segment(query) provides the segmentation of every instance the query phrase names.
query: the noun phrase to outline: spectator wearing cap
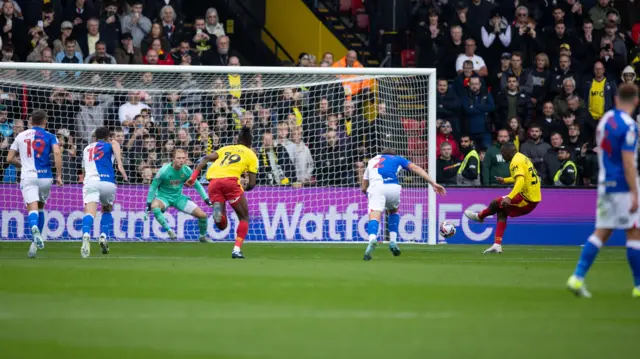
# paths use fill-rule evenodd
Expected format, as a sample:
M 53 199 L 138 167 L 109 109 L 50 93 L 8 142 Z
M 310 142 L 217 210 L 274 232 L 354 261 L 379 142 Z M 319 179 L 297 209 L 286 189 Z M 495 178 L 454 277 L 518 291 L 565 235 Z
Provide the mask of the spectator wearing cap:
M 511 41 L 511 27 L 498 9 L 494 8 L 491 12 L 487 23 L 482 26 L 481 31 L 482 44 L 480 52 L 488 59 L 495 59 L 503 53 L 509 48 Z M 491 61 L 487 66 L 490 74 L 497 71 L 500 64 L 496 61 Z
M 559 147 L 563 145 L 564 138 L 562 134 L 555 132 L 550 135 L 550 146 L 547 151 L 544 155 L 543 160 L 542 171 L 538 172 L 542 180 L 542 184 L 552 185 L 554 181 L 554 176 L 558 170 L 561 166 L 561 162 L 558 158 L 558 151 Z
M 56 15 L 53 5 L 50 2 L 43 5 L 41 14 L 42 28 L 47 37 L 52 40 L 58 38 L 60 31 L 61 15 L 60 17 Z M 39 23 L 34 25 L 39 26 Z
M 617 23 L 619 23 L 620 19 L 618 11 L 614 8 L 610 7 L 610 0 L 598 0 L 598 4 L 589 10 L 588 15 L 593 22 L 595 30 L 599 30 L 603 29 L 609 13 L 615 13 L 617 16 Z
M 576 165 L 571 159 L 571 150 L 565 146 L 559 146 L 557 149 L 557 159 L 560 163 L 560 167 L 555 173 L 552 180 L 554 186 L 575 186 L 577 182 L 578 174 L 578 170 Z
M 528 95 L 532 93 L 533 87 L 533 79 L 525 74 L 523 67 L 523 57 L 522 53 L 518 52 L 513 52 L 511 56 L 510 66 L 508 70 L 504 72 L 501 78 L 500 87 L 500 91 L 506 91 L 508 82 L 508 76 L 511 75 L 515 76 L 518 82 L 520 90 Z
M 583 87 L 583 97 L 585 102 L 585 106 L 594 119 L 600 119 L 606 111 L 610 110 L 615 105 L 615 97 L 617 90 L 616 82 L 607 78 L 605 75 L 605 69 L 604 64 L 600 61 L 596 61 L 593 66 L 593 75 L 586 80 Z
M 455 68 L 458 74 L 462 73 L 464 61 L 471 61 L 473 65 L 473 69 L 479 76 L 484 77 L 488 75 L 488 72 L 486 64 L 483 58 L 475 54 L 476 48 L 476 42 L 473 38 L 469 38 L 465 40 L 465 53 L 458 56 L 456 61 Z
M 73 29 L 74 27 L 72 23 L 68 21 L 63 21 L 60 27 L 61 30 L 60 37 L 53 42 L 53 49 L 54 55 L 65 51 L 65 43 L 67 39 L 72 39 L 75 44 L 76 51 L 80 53 L 80 57 L 84 59 L 84 52 L 83 54 L 79 43 L 72 36 Z
M 554 67 L 557 67 L 559 63 L 559 58 L 562 56 L 568 56 L 571 60 L 572 68 L 576 73 L 581 74 L 584 72 L 584 64 L 585 60 L 576 58 L 573 54 L 571 45 L 567 43 L 560 44 L 558 56 L 554 58 L 549 59 L 553 59 Z M 592 59 L 595 60 L 596 56 L 592 53 Z
M 143 4 L 141 0 L 134 0 L 131 4 L 131 13 L 121 18 L 122 30 L 123 33 L 130 32 L 133 38 L 133 43 L 135 47 L 139 47 L 144 38 L 151 30 L 152 23 L 147 17 L 142 14 Z
M 105 2 L 104 11 L 100 17 L 99 26 L 100 39 L 106 42 L 107 48 L 107 52 L 112 55 L 114 55 L 120 41 L 122 30 L 122 25 L 119 16 L 117 15 L 118 11 L 118 4 L 114 1 Z
M 220 21 L 218 13 L 215 8 L 208 8 L 206 12 L 206 25 L 205 29 L 208 34 L 217 37 L 225 36 L 225 32 L 224 27 Z
M 98 14 L 91 1 L 87 2 L 86 0 L 76 0 L 72 3 L 68 3 L 63 15 L 63 20 L 72 22 L 74 25 L 73 37 L 78 38 L 82 38 L 87 32 L 87 23 L 89 19 L 98 15 Z
M 120 40 L 120 46 L 116 50 L 115 54 L 116 62 L 119 64 L 143 64 L 143 56 L 141 50 L 133 45 L 133 36 L 129 33 L 122 33 Z
M 2 44 L 13 44 L 16 53 L 20 59 L 26 59 L 27 29 L 25 23 L 15 15 L 15 8 L 12 2 L 6 1 L 2 7 L 2 15 L 0 15 L 0 32 Z

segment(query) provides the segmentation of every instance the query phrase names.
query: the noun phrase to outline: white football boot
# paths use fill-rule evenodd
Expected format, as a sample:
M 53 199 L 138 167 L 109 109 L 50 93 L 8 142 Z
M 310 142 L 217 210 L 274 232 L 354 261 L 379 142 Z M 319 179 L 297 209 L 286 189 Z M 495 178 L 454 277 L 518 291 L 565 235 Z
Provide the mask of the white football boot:
M 484 251 L 483 254 L 492 253 L 497 253 L 501 254 L 503 252 L 502 247 L 500 244 L 494 243 L 492 246 Z
M 90 238 L 89 234 L 84 234 L 82 239 L 81 254 L 82 258 L 88 258 L 90 255 Z

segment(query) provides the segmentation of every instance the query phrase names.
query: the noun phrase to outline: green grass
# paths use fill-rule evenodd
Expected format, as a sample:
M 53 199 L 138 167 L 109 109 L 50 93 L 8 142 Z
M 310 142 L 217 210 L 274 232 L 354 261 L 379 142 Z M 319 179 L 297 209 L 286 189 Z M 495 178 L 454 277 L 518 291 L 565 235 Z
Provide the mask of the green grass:
M 574 266 L 580 247 L 524 247 L 506 246 L 504 255 L 482 256 L 480 246 L 403 246 L 403 256 L 394 259 L 384 246 L 379 247 L 372 262 L 361 261 L 364 245 L 245 244 L 246 260 L 230 260 L 231 244 L 161 243 L 111 243 L 112 254 L 103 256 L 94 242 L 91 259 L 80 259 L 80 243 L 50 243 L 36 260 L 26 259 L 27 243 L 0 243 L 0 357 L 9 359 L 28 358 L 272 358 L 276 359 L 399 358 L 575 358 L 634 357 L 640 332 L 640 301 L 631 300 L 631 279 L 623 248 L 607 248 L 598 259 L 588 280 L 595 298 L 588 300 L 575 299 L 563 287 Z

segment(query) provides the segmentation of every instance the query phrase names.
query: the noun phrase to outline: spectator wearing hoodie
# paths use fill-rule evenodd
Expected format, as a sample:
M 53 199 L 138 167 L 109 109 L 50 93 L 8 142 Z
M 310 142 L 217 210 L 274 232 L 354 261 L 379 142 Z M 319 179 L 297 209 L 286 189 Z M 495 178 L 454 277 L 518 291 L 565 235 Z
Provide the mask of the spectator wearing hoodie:
M 495 178 L 498 177 L 506 178 L 510 176 L 509 163 L 502 157 L 501 150 L 502 145 L 510 141 L 509 131 L 505 129 L 502 129 L 497 132 L 497 142 L 488 148 L 482 164 L 483 167 L 482 172 L 482 185 L 499 185 Z
M 543 159 L 544 163 L 542 167 L 543 171 L 539 173 L 541 179 L 543 184 L 552 185 L 554 182 L 554 177 L 556 173 L 561 167 L 561 163 L 558 157 L 558 148 L 563 145 L 563 136 L 559 133 L 556 132 L 551 135 L 550 140 L 551 145 L 545 154 Z
M 450 155 L 456 159 L 461 159 L 462 157 L 454 136 L 452 134 L 452 126 L 450 121 L 443 120 L 440 126 L 439 131 L 436 138 L 436 155 L 440 157 L 440 145 L 445 142 L 449 143 L 451 146 L 451 151 Z
M 436 165 L 437 169 L 437 178 L 439 183 L 444 184 L 455 185 L 458 169 L 460 162 L 457 158 L 452 157 L 452 145 L 448 142 L 442 142 L 437 148 L 439 154 Z
M 628 83 L 635 84 L 637 79 L 637 76 L 635 71 L 632 66 L 626 66 L 621 75 L 622 83 L 626 84 Z
M 442 119 L 451 122 L 453 133 L 458 135 L 460 132 L 460 125 L 459 121 L 461 109 L 461 102 L 455 91 L 451 88 L 450 88 L 446 79 L 439 79 L 437 85 L 437 93 L 436 97 L 437 109 L 436 111 L 438 119 Z
M 534 165 L 535 169 L 539 174 L 546 170 L 544 168 L 544 157 L 551 146 L 541 138 L 542 132 L 540 126 L 536 124 L 530 126 L 528 133 L 528 140 L 520 146 L 520 152 L 529 158 Z

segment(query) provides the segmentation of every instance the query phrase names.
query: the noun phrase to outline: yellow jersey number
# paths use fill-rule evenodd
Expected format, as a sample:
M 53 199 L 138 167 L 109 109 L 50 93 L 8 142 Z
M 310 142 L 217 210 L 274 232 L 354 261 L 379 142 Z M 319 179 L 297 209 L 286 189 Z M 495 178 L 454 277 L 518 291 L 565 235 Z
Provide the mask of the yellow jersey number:
M 229 152 L 225 152 L 225 154 L 222 160 L 219 165 L 220 166 L 222 167 L 237 163 L 241 161 L 241 157 L 237 154 L 233 154 Z

